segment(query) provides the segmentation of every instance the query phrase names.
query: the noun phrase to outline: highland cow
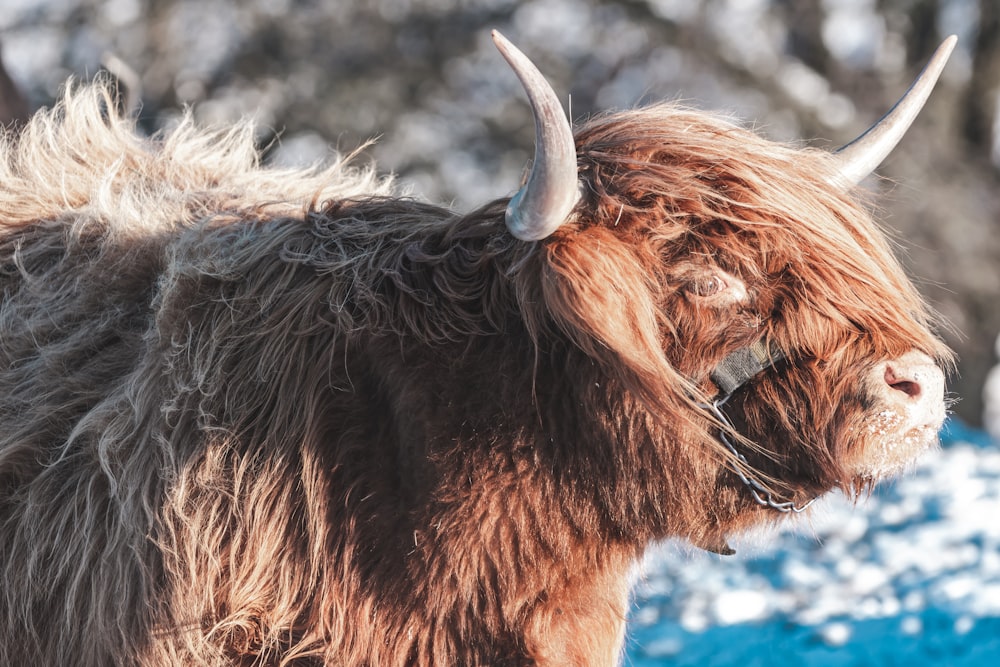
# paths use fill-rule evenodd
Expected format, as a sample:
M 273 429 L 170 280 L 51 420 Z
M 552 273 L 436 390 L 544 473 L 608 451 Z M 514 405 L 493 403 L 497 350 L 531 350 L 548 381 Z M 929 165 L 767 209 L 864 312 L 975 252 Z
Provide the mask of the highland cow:
M 671 536 L 726 554 L 729 536 L 798 512 L 831 488 L 857 494 L 934 444 L 945 412 L 943 380 L 951 355 L 936 335 L 937 321 L 907 278 L 854 186 L 882 161 L 924 103 L 954 41 L 947 42 L 914 87 L 874 130 L 836 153 L 780 145 L 706 113 L 664 104 L 592 118 L 573 132 L 551 88 L 524 55 L 497 34 L 496 43 L 524 85 L 536 117 L 536 158 L 526 182 L 516 194 L 465 214 L 399 197 L 388 180 L 342 162 L 321 170 L 277 170 L 260 167 L 248 124 L 221 133 L 196 129 L 189 119 L 162 137 L 140 138 L 101 86 L 71 88 L 54 109 L 38 113 L 0 152 L 0 663 L 40 665 L 610 665 L 620 659 L 631 570 L 648 544 Z

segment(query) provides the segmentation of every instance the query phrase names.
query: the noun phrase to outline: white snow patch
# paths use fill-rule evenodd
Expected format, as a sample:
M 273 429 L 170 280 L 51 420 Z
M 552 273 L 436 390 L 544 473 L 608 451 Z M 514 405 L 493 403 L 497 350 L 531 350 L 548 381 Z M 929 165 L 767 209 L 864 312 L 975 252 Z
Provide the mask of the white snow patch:
M 680 666 L 704 663 L 688 656 L 705 655 L 707 645 L 725 650 L 727 657 L 711 664 L 737 665 L 758 653 L 753 637 L 785 638 L 809 630 L 814 642 L 857 656 L 856 665 L 873 659 L 871 639 L 859 629 L 863 624 L 877 623 L 900 644 L 886 645 L 881 651 L 912 651 L 914 643 L 932 647 L 941 641 L 954 641 L 979 655 L 1000 656 L 1000 638 L 989 639 L 1000 614 L 1000 449 L 958 443 L 927 453 L 907 476 L 879 487 L 870 499 L 856 503 L 837 493 L 823 499 L 803 521 L 786 523 L 785 528 L 749 551 L 737 542 L 737 556 L 727 558 L 669 544 L 651 551 L 646 561 L 646 578 L 639 582 L 636 605 L 641 610 L 655 597 L 656 623 L 642 626 L 658 643 L 634 655 L 658 656 Z M 734 631 L 746 627 L 742 646 L 717 646 L 721 631 Z M 935 665 L 930 653 L 924 663 L 908 652 L 899 664 Z M 826 664 L 818 653 L 817 662 L 801 662 L 812 667 Z M 637 616 L 645 624 L 654 618 L 651 612 Z
M 850 639 L 852 632 L 850 626 L 845 623 L 831 623 L 821 628 L 819 633 L 821 638 L 828 646 L 839 647 L 845 645 Z
M 741 590 L 724 591 L 715 598 L 713 605 L 713 615 L 717 622 L 723 625 L 728 625 L 751 622 L 761 620 L 769 616 L 771 611 L 771 605 L 769 595 L 763 591 L 743 589 Z

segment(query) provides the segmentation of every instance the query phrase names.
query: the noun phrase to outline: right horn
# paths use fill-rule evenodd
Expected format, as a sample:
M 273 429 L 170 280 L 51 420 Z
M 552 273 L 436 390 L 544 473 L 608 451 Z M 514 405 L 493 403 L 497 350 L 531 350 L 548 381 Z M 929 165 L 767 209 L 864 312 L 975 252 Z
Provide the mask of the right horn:
M 846 189 L 858 184 L 874 171 L 884 160 L 900 141 L 926 102 L 957 42 L 957 37 L 953 35 L 943 41 L 921 73 L 900 100 L 874 125 L 856 139 L 834 152 L 839 164 L 840 180 L 838 184 Z

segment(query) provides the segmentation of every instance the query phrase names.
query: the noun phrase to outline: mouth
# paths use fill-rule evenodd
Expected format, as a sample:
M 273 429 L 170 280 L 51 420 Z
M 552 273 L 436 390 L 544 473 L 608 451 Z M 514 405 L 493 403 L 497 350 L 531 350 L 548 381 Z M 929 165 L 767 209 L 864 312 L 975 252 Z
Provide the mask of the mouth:
M 942 406 L 940 417 L 935 414 L 929 419 L 914 426 L 912 416 L 890 409 L 881 410 L 865 425 L 863 441 L 861 449 L 862 455 L 853 468 L 859 478 L 873 481 L 897 475 L 913 465 L 922 454 L 935 448 L 939 441 L 939 433 L 944 421 L 944 411 Z

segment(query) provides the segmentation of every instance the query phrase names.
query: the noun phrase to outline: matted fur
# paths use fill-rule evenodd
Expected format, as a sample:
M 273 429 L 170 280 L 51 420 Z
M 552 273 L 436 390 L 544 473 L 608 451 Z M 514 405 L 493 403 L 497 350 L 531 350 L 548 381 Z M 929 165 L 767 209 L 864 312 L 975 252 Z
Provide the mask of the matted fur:
M 611 664 L 621 648 L 630 569 L 650 541 L 676 535 L 707 545 L 773 516 L 750 500 L 716 438 L 717 425 L 696 404 L 711 370 L 729 352 L 763 337 L 788 355 L 732 401 L 750 460 L 784 497 L 802 500 L 838 486 L 852 491 L 870 482 L 855 471 L 871 445 L 872 394 L 860 379 L 874 363 L 918 349 L 946 364 L 950 355 L 931 331 L 934 322 L 863 206 L 828 186 L 833 172 L 824 154 L 768 142 L 713 116 L 667 104 L 593 119 L 576 133 L 585 195 L 572 221 L 543 243 L 519 243 L 503 227 L 504 199 L 465 216 L 400 197 L 369 171 L 337 164 L 327 169 L 280 171 L 259 166 L 249 124 L 221 132 L 198 131 L 188 119 L 161 138 L 140 139 L 99 87 L 72 90 L 55 110 L 39 114 L 0 151 L 0 665 L 523 665 Z M 692 297 L 692 284 L 718 268 L 745 281 L 751 303 L 711 309 Z

